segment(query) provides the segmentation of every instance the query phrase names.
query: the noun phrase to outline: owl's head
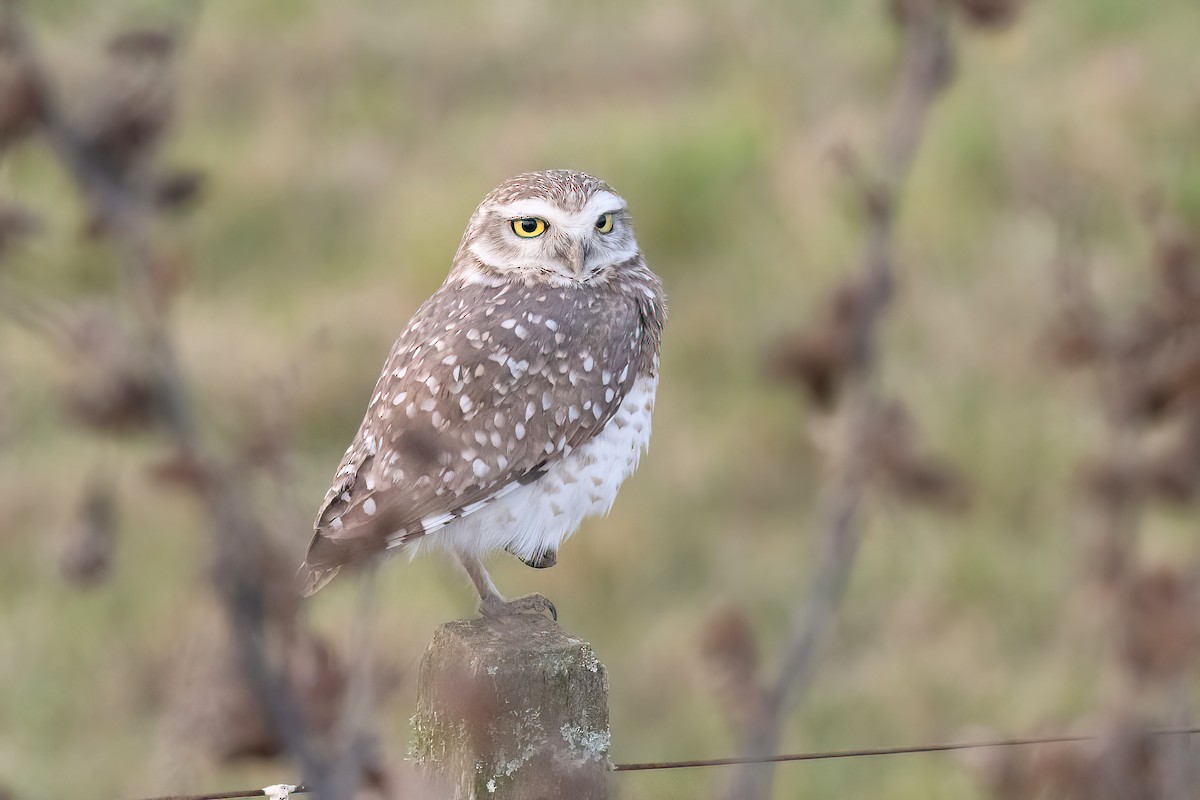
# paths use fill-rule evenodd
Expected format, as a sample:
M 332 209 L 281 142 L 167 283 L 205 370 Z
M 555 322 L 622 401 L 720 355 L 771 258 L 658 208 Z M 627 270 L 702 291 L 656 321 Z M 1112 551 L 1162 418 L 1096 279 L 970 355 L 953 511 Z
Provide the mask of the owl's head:
M 559 285 L 598 283 L 608 280 L 614 272 L 641 259 L 626 202 L 603 181 L 578 171 L 556 170 L 516 175 L 491 191 L 472 215 L 455 258 L 452 275 L 469 281 L 498 282 L 513 280 Z

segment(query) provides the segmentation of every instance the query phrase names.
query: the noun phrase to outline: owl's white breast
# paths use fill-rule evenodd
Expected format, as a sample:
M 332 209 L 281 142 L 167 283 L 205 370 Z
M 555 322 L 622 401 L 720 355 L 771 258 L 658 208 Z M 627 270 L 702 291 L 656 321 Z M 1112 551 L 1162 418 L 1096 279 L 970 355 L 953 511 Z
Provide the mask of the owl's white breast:
M 506 549 L 521 558 L 529 560 L 558 549 L 560 543 L 576 531 L 584 517 L 607 513 L 614 502 L 621 483 L 635 470 L 642 452 L 647 448 L 651 430 L 651 419 L 658 379 L 655 375 L 640 375 L 614 415 L 597 435 L 558 461 L 537 480 L 514 490 L 470 515 L 454 521 L 442 529 L 419 540 L 421 547 L 438 547 L 480 554 Z

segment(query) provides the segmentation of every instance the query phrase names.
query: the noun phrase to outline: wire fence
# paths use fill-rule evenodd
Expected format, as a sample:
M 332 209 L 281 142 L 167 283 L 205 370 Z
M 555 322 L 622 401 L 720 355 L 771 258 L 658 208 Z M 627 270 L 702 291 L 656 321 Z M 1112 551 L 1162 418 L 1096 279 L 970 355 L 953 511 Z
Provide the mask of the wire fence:
M 940 743 L 878 748 L 863 748 L 770 755 L 763 757 L 731 757 L 727 758 L 614 764 L 611 772 L 637 772 L 727 766 L 761 763 L 779 763 L 949 752 L 989 748 L 1078 743 L 1104 739 L 1100 733 L 1034 737 Z M 289 786 L 286 791 L 281 791 L 281 786 L 217 793 L 158 796 L 139 800 L 235 800 L 254 797 L 285 797 L 291 794 L 307 794 L 313 790 L 303 785 Z M 1200 735 L 1200 726 L 1158 728 L 1145 731 L 1145 735 L 1153 737 Z

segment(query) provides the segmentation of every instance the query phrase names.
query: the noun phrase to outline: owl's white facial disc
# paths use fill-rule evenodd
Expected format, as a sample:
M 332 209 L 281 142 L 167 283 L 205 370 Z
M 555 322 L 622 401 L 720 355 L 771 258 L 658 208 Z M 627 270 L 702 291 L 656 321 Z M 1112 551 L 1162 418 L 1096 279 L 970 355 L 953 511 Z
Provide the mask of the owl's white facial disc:
M 488 270 L 506 276 L 541 280 L 557 285 L 606 281 L 611 270 L 638 256 L 639 251 L 625 201 L 613 192 L 601 191 L 591 195 L 579 209 L 567 208 L 543 197 L 527 197 L 510 202 L 485 205 L 477 211 L 472 226 L 474 234 L 466 249 Z M 514 222 L 528 219 L 538 220 L 545 224 L 545 230 L 535 237 L 521 237 L 514 229 Z M 605 215 L 611 215 L 611 230 L 603 231 Z

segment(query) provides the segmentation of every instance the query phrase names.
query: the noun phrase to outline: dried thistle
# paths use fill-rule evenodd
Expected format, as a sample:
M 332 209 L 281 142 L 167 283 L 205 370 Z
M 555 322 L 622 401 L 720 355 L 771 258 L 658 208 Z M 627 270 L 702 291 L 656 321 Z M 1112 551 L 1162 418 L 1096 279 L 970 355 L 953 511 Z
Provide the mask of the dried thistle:
M 757 732 L 767 718 L 767 702 L 766 691 L 762 683 L 757 642 L 748 618 L 739 608 L 727 607 L 709 616 L 702 634 L 701 651 L 719 702 L 729 722 L 743 739 L 747 739 Z
M 882 402 L 872 417 L 867 444 L 873 455 L 872 463 L 876 474 L 887 488 L 904 499 L 946 511 L 961 511 L 967 508 L 970 500 L 968 483 L 959 470 L 949 464 L 925 452 L 920 445 L 918 430 L 911 414 L 901 402 L 893 399 Z
M 1060 366 L 1070 368 L 1094 365 L 1110 357 L 1110 336 L 1103 319 L 1090 301 L 1082 297 L 1070 296 L 1062 299 L 1060 308 L 1043 336 L 1046 351 L 1054 363 Z
M 157 386 L 148 366 L 115 318 L 107 312 L 95 310 L 79 316 L 72 324 L 69 334 L 73 366 L 69 381 L 64 390 L 64 406 L 69 415 L 81 425 L 96 430 L 125 433 L 146 428 L 156 419 L 159 404 Z
M 1185 312 L 1199 313 L 1193 303 L 1200 298 L 1200 249 L 1194 236 L 1160 213 L 1157 221 L 1151 221 L 1154 243 L 1153 262 L 1155 266 L 1162 300 L 1171 305 L 1183 306 Z
M 290 638 L 282 647 L 279 663 L 286 664 L 287 680 L 298 707 L 313 731 L 331 735 L 338 720 L 346 684 L 345 669 L 334 652 L 323 639 L 306 632 Z M 244 694 L 248 689 L 236 663 L 229 663 L 225 678 L 232 683 L 223 689 L 250 702 L 234 701 L 228 707 L 229 717 L 213 738 L 217 754 L 223 761 L 234 761 L 249 757 L 268 758 L 280 756 L 285 752 L 283 745 L 264 717 L 258 704 Z M 228 735 L 230 731 L 238 732 L 233 736 Z
M 1127 421 L 1143 424 L 1161 421 L 1182 411 L 1186 413 L 1200 405 L 1200 259 L 1194 238 L 1169 221 L 1159 220 L 1151 228 L 1154 239 L 1153 263 L 1156 279 L 1155 290 L 1116 341 L 1110 358 L 1115 374 L 1114 399 L 1117 410 Z
M 1018 16 L 1022 5 L 1022 0 L 955 0 L 955 4 L 965 20 L 972 26 L 982 29 L 995 29 L 1007 27 L 1013 23 Z
M 113 364 L 107 369 L 85 369 L 77 373 L 71 386 L 66 389 L 64 407 L 72 418 L 85 427 L 109 432 L 126 433 L 147 428 L 156 418 L 157 394 L 154 383 L 144 371 L 131 364 Z
M 1047 351 L 1054 362 L 1064 367 L 1078 367 L 1092 364 L 1104 356 L 1105 338 L 1103 332 L 1094 320 L 1065 313 L 1052 322 L 1044 337 Z
M 152 192 L 155 205 L 162 210 L 183 212 L 191 209 L 202 196 L 205 183 L 204 175 L 198 171 L 187 169 L 177 169 L 160 175 L 154 179 Z
M 126 176 L 151 158 L 171 123 L 174 111 L 174 84 L 171 68 L 175 48 L 173 37 L 163 31 L 135 30 L 118 35 L 109 43 L 107 63 L 101 71 L 82 118 L 79 132 L 86 148 L 96 160 L 117 175 Z
M 27 62 L 21 56 L 17 47 L 16 34 L 7 23 L 0 23 L 0 150 L 12 145 L 31 133 L 40 121 L 43 110 L 42 99 L 39 95 L 37 84 Z
M 165 719 L 176 747 L 197 751 L 218 762 L 229 763 L 247 759 L 274 758 L 284 753 L 283 743 L 264 716 L 261 700 L 256 696 L 243 671 L 228 635 L 211 624 L 193 632 L 174 668 L 168 695 L 173 701 Z M 299 712 L 307 724 L 327 742 L 333 739 L 346 687 L 346 669 L 336 654 L 322 638 L 304 628 L 279 629 L 268 625 L 264 642 L 286 674 L 286 682 Z
M 1018 748 L 1010 747 L 975 751 L 963 757 L 978 775 L 994 800 L 1029 800 L 1036 798 L 1063 800 L 1092 800 L 1090 789 L 1094 782 L 1093 771 L 1097 748 L 1093 743 L 1050 743 Z
M 1115 392 L 1118 410 L 1131 422 L 1147 423 L 1160 421 L 1181 411 L 1196 408 L 1200 401 L 1200 294 L 1188 298 L 1185 287 L 1163 288 L 1136 318 L 1119 343 L 1119 351 L 1114 359 Z
M 1164 747 L 1167 738 L 1154 736 L 1152 726 L 1143 720 L 1119 717 L 1107 723 L 1105 735 L 1096 740 L 1083 742 L 1049 743 L 1017 748 L 1009 747 L 973 754 L 969 759 L 993 798 L 1003 800 L 1136 800 L 1170 796 L 1163 794 L 1167 754 Z
M 1149 731 L 1153 726 L 1143 719 L 1119 718 L 1110 727 L 1110 731 L 1103 741 L 1101 750 L 1091 768 L 1091 796 L 1103 800 L 1125 800 L 1129 798 L 1150 798 L 1163 797 L 1163 751 Z
M 59 559 L 60 571 L 65 581 L 77 586 L 91 587 L 104 581 L 110 574 L 116 539 L 116 503 L 114 489 L 109 479 L 98 473 L 88 484 L 70 526 L 65 535 Z
M 119 58 L 133 60 L 147 58 L 157 61 L 163 61 L 173 56 L 177 45 L 176 35 L 172 32 L 161 28 L 135 28 L 119 33 L 109 40 L 106 50 L 112 55 Z
M 212 466 L 187 453 L 176 451 L 163 458 L 149 464 L 146 471 L 150 479 L 159 484 L 176 488 L 183 488 L 198 493 L 208 490 L 214 483 L 216 477 Z
M 1141 376 L 1134 393 L 1140 404 L 1132 408 L 1143 413 L 1141 418 L 1150 421 L 1161 419 L 1183 410 L 1200 408 L 1200 323 L 1193 330 L 1180 332 L 1164 338 L 1160 341 L 1158 350 L 1142 368 L 1132 372 L 1134 376 Z
M 1181 426 L 1173 443 L 1160 452 L 1145 459 L 1141 465 L 1147 489 L 1155 496 L 1164 500 L 1177 503 L 1195 502 L 1200 496 L 1200 409 Z
M 859 278 L 845 280 L 836 287 L 815 315 L 813 323 L 806 329 L 776 344 L 768 356 L 768 369 L 774 376 L 797 382 L 806 390 L 814 404 L 820 409 L 829 410 L 837 404 L 843 382 L 857 361 L 863 322 L 869 310 L 870 297 L 866 283 Z
M 889 0 L 887 7 L 888 15 L 895 24 L 902 27 L 910 24 L 914 21 L 936 10 L 940 0 Z
M 1200 590 L 1193 576 L 1167 567 L 1136 572 L 1128 581 L 1118 612 L 1117 630 L 1119 654 L 1125 669 L 1138 680 L 1144 682 L 1162 681 L 1182 674 L 1195 662 L 1200 650 Z
M 1111 455 L 1084 461 L 1077 470 L 1076 483 L 1079 492 L 1086 504 L 1105 513 L 1109 513 L 1134 501 L 1140 499 L 1145 488 L 1144 477 L 1139 465 L 1126 458 Z

